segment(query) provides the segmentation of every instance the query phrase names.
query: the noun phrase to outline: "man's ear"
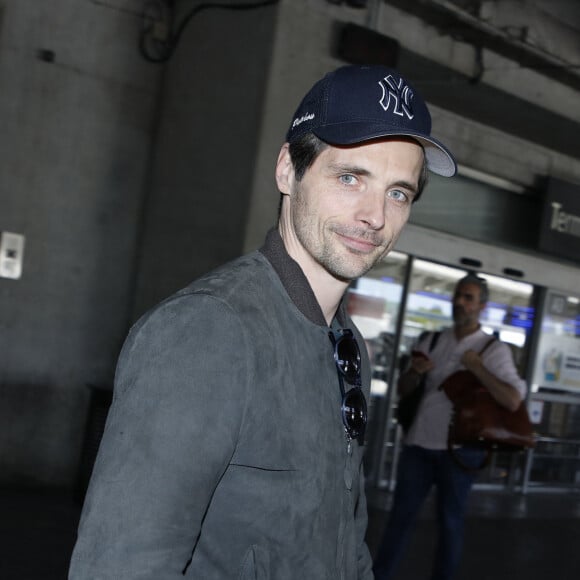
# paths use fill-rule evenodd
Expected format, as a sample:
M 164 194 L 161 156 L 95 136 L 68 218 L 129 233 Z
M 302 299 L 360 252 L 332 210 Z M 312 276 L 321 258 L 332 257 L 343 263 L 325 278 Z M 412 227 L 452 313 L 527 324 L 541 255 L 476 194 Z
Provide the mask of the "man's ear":
M 277 185 L 279 190 L 282 194 L 290 195 L 292 189 L 292 185 L 294 181 L 294 170 L 289 151 L 289 144 L 285 143 L 282 147 L 278 156 L 275 173 Z

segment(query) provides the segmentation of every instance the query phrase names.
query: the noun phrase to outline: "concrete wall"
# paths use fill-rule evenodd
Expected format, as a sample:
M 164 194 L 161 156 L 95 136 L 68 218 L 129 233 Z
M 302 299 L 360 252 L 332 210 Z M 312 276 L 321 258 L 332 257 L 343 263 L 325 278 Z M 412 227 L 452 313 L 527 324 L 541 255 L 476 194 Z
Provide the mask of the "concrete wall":
M 127 328 L 135 273 L 136 240 L 150 155 L 160 71 L 145 63 L 136 50 L 140 2 L 72 0 L 13 0 L 3 2 L 0 48 L 0 155 L 3 161 L 0 176 L 0 230 L 25 234 L 26 244 L 22 279 L 0 279 L 0 482 L 69 485 L 74 482 L 84 431 L 88 383 L 110 383 L 118 350 Z
M 0 175 L 0 230 L 25 234 L 27 243 L 21 280 L 0 279 L 0 484 L 43 484 L 72 487 L 76 483 L 89 407 L 89 385 L 111 387 L 117 355 L 131 323 L 147 308 L 207 270 L 241 253 L 261 115 L 263 87 L 269 73 L 270 47 L 275 28 L 276 8 L 247 11 L 204 10 L 190 22 L 168 64 L 151 64 L 138 51 L 142 0 L 60 0 L 42 4 L 34 0 L 14 0 L 4 3 L 0 60 L 0 116 L 3 128 L 0 143 L 5 169 Z
M 242 251 L 257 149 L 262 125 L 262 110 L 266 83 L 270 74 L 272 44 L 276 29 L 277 7 L 272 6 L 245 11 L 231 11 L 223 9 L 208 9 L 198 13 L 190 22 L 173 57 L 166 65 L 163 94 L 140 260 L 140 272 L 134 316 L 138 316 L 151 306 L 187 284 L 201 274 L 239 255 Z M 270 192 L 276 187 L 272 178 L 267 188 Z M 264 226 L 274 225 L 271 219 Z

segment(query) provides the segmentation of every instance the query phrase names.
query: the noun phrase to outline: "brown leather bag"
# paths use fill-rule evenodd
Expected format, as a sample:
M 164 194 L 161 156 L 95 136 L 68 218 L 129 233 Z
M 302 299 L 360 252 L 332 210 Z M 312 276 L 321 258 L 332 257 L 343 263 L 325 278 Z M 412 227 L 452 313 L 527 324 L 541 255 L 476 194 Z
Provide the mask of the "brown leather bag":
M 453 403 L 453 412 L 448 434 L 448 448 L 452 453 L 456 445 L 472 445 L 484 448 L 487 452 L 482 468 L 486 464 L 493 450 L 517 451 L 535 446 L 535 441 L 525 402 L 521 403 L 517 410 L 513 412 L 500 405 L 480 382 L 474 374 L 467 370 L 460 370 L 447 377 L 440 387 Z M 492 339 L 485 346 L 481 353 L 496 339 Z

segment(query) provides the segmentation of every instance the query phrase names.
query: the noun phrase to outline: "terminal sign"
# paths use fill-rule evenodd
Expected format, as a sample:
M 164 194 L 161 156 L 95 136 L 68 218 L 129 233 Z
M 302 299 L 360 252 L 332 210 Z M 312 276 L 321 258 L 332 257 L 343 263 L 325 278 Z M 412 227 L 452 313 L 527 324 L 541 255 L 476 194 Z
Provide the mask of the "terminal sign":
M 548 185 L 546 196 L 538 245 L 539 250 L 567 258 L 574 261 L 580 261 L 580 185 L 574 184 L 551 178 Z

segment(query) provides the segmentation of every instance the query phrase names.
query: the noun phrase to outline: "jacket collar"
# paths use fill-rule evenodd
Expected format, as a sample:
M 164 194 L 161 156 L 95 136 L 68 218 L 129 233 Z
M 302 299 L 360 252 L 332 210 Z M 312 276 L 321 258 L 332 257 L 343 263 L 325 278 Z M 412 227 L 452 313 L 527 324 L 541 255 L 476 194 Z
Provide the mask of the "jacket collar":
M 309 283 L 300 266 L 287 252 L 285 246 L 277 228 L 273 228 L 268 233 L 264 244 L 259 250 L 270 263 L 280 279 L 294 305 L 312 322 L 320 326 L 327 326 L 322 310 Z M 340 304 L 335 318 L 341 326 L 346 326 L 347 322 L 346 310 L 343 299 Z

